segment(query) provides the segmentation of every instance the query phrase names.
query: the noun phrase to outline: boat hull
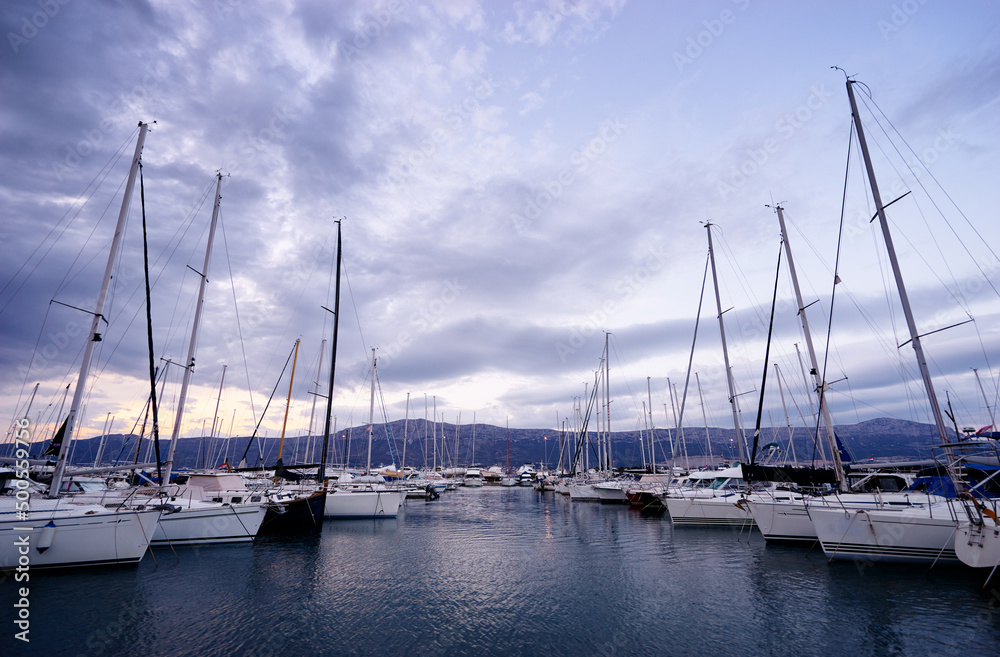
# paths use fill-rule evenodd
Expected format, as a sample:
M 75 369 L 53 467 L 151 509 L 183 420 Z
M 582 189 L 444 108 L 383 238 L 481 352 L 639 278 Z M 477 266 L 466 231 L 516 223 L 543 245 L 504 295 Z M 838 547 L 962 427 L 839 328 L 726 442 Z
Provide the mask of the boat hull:
M 964 523 L 959 526 L 955 540 L 954 547 L 957 558 L 965 564 L 974 568 L 994 568 L 1000 561 L 1000 526 L 987 524 L 975 525 L 968 523 Z
M 754 527 L 754 520 L 752 515 L 742 506 L 737 503 L 743 498 L 734 495 L 722 497 L 694 498 L 668 497 L 664 501 L 672 522 L 673 526 L 695 526 L 704 527 L 717 526 L 745 528 L 749 529 Z
M 31 512 L 26 520 L 18 520 L 14 512 L 13 504 L 0 507 L 0 570 L 11 570 L 20 566 L 31 568 L 66 568 L 139 563 L 146 552 L 162 512 L 160 508 L 109 510 L 99 505 L 47 504 L 48 500 L 31 499 Z
M 402 499 L 405 494 L 398 491 L 348 491 L 338 490 L 326 494 L 324 517 L 330 519 L 396 518 L 398 514 Z
M 250 542 L 255 538 L 267 513 L 267 507 L 260 505 L 217 506 L 213 505 L 183 508 L 176 512 L 162 516 L 157 526 L 151 543 L 153 547 L 166 546 L 199 545 Z
M 955 544 L 958 523 L 947 504 L 937 504 L 906 509 L 861 509 L 809 506 L 808 510 L 821 546 L 829 559 L 914 564 L 957 563 Z
M 321 530 L 327 492 L 318 491 L 308 496 L 285 500 L 281 500 L 268 506 L 265 516 L 258 532 L 258 536 L 276 536 L 309 533 Z

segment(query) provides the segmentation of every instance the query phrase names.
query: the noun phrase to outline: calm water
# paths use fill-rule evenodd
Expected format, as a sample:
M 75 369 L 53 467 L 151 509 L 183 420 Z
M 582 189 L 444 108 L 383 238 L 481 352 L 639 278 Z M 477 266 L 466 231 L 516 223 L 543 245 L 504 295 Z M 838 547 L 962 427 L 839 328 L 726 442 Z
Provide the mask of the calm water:
M 321 535 L 310 540 L 266 539 L 252 545 L 155 551 L 137 567 L 31 576 L 31 650 L 12 638 L 12 580 L 0 584 L 3 626 L 0 654 L 197 656 L 382 655 L 753 655 L 992 655 L 1000 652 L 1000 596 L 978 592 L 986 574 L 964 569 L 877 566 L 861 569 L 852 564 L 828 564 L 820 552 L 765 546 L 761 537 L 727 529 L 672 529 L 667 517 L 645 517 L 624 508 L 570 502 L 565 496 L 531 490 L 488 487 L 450 492 L 433 502 L 410 500 L 397 520 L 327 522 Z

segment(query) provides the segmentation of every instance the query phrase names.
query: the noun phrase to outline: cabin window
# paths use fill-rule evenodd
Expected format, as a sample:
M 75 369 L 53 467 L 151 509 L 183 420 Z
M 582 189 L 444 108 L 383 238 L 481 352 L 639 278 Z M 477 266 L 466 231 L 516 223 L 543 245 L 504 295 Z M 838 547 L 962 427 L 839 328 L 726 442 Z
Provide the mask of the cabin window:
M 233 504 L 238 504 L 241 502 L 242 498 L 241 496 L 236 496 L 232 497 L 231 502 Z

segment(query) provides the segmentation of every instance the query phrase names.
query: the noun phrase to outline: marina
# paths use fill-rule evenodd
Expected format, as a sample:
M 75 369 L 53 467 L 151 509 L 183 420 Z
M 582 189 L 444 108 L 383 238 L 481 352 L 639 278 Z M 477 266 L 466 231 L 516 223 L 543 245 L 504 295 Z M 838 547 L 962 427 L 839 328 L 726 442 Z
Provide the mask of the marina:
M 828 563 L 819 549 L 766 545 L 758 533 L 736 528 L 672 528 L 668 517 L 643 515 L 623 505 L 574 503 L 566 496 L 520 487 L 487 486 L 450 491 L 434 502 L 410 500 L 395 520 L 325 521 L 321 533 L 305 538 L 258 538 L 254 544 L 155 549 L 138 566 L 32 575 L 31 600 L 33 618 L 30 653 L 14 645 L 15 654 L 77 655 L 166 654 L 181 656 L 322 654 L 341 655 L 501 655 L 530 652 L 551 655 L 817 655 L 835 653 L 855 655 L 966 655 L 970 646 L 1000 646 L 1000 592 L 981 592 L 982 573 L 954 566 L 927 568 L 865 563 Z M 13 586 L 0 586 L 1 604 L 10 609 Z
M 0 656 L 290 657 L 296 655 L 826 657 L 992 655 L 1000 649 L 1000 249 L 995 199 L 1000 9 L 982 0 L 954 8 L 931 3 L 856 2 L 849 7 L 747 2 L 638 3 L 625 0 L 311 3 L 35 3 L 13 0 L 7 12 L 1 195 L 5 200 L 0 267 L 0 409 L 8 420 L 0 462 Z

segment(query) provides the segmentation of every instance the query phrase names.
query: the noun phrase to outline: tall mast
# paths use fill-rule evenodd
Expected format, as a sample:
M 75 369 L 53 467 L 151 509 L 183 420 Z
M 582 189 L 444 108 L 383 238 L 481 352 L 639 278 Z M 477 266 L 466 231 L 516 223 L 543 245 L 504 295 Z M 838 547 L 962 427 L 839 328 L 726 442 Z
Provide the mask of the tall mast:
M 288 392 L 284 417 L 281 435 L 279 442 L 279 450 L 277 464 L 279 466 L 283 465 L 282 457 L 283 453 L 283 444 L 285 437 L 288 416 L 290 411 L 290 402 L 294 381 L 297 359 L 297 355 L 301 339 L 297 339 L 294 346 L 294 352 Z
M 311 463 L 313 452 L 313 431 L 315 415 L 315 411 L 322 371 L 322 362 L 325 349 L 326 339 L 321 340 L 321 349 L 318 361 L 317 375 L 314 384 L 314 388 L 310 418 L 307 434 L 306 448 L 304 462 Z
M 652 472 L 655 476 L 656 472 L 655 442 L 654 438 L 655 434 L 655 425 L 653 420 L 651 396 L 651 377 L 647 377 L 648 416 L 650 428 L 648 435 L 649 439 L 650 462 L 652 467 Z
M 699 376 L 697 372 L 695 372 L 697 385 L 699 394 L 699 398 L 703 416 L 703 422 L 705 427 L 707 448 L 710 462 L 714 460 L 711 447 L 711 442 L 709 430 L 707 423 L 707 414 L 705 408 Z
M 735 430 L 739 449 L 741 463 L 746 461 L 744 440 L 737 411 L 737 401 L 730 366 L 720 297 L 711 231 L 712 223 L 705 223 L 706 231 L 707 229 L 710 260 L 717 308 L 726 377 Z
M 375 379 L 376 375 L 375 370 L 376 364 L 375 349 L 372 347 L 372 374 L 371 383 L 370 406 L 370 411 L 368 427 L 368 449 L 366 470 L 364 475 L 370 475 L 371 467 L 371 451 L 373 439 L 374 406 L 375 386 Z
M 66 424 L 63 440 L 61 444 L 48 493 L 48 497 L 53 498 L 57 497 L 65 470 L 67 457 L 77 423 L 77 417 L 81 408 L 94 350 L 96 343 L 102 340 L 99 330 L 101 320 L 106 321 L 103 314 L 111 279 L 124 231 L 124 227 L 138 169 L 145 137 L 148 130 L 148 124 L 140 122 L 137 142 L 109 255 L 89 334 L 91 338 L 87 341 L 82 359 L 81 368 Z
M 897 258 L 867 145 L 853 89 L 854 81 L 848 79 L 846 84 L 854 122 L 866 168 L 872 194 L 897 288 L 916 358 L 926 390 L 939 437 L 942 443 L 949 443 L 943 415 L 937 399 L 908 297 Z
M 604 364 L 604 407 L 607 414 L 607 419 L 604 423 L 604 430 L 605 440 L 607 447 L 604 454 L 607 459 L 607 470 L 611 472 L 611 364 L 611 350 L 608 346 L 608 338 L 611 334 L 605 331 L 604 336 L 604 351 L 605 355 Z
M 204 302 L 208 274 L 221 197 L 221 172 L 218 171 L 216 191 L 203 268 L 200 274 L 199 292 L 193 319 L 187 359 L 185 364 L 175 421 L 173 426 L 167 460 L 164 469 L 163 483 L 169 483 L 182 424 L 185 403 L 191 378 L 195 365 L 195 355 L 198 334 Z
M 206 462 L 206 467 L 212 467 L 207 465 L 213 461 L 216 449 L 216 427 L 218 423 L 220 431 L 221 429 L 221 422 L 218 416 L 219 408 L 221 401 L 221 397 L 224 385 L 224 382 L 227 365 L 223 364 L 217 401 L 213 418 L 213 422 L 210 439 L 210 445 L 209 456 L 213 457 Z
M 325 473 L 331 428 L 332 408 L 335 374 L 339 320 L 340 284 L 342 252 L 341 222 L 336 220 L 337 228 L 337 247 L 335 281 L 335 296 L 333 313 L 334 319 L 331 352 L 331 363 L 325 416 L 324 437 L 317 477 L 318 482 L 323 485 L 325 478 Z M 348 468 L 347 451 L 345 447 L 345 456 L 344 469 Z
M 798 313 L 804 334 L 816 391 L 819 397 L 819 405 L 822 418 L 825 428 L 827 443 L 833 456 L 834 467 L 840 490 L 846 491 L 846 485 L 840 453 L 837 448 L 833 422 L 829 409 L 829 405 L 825 398 L 826 384 L 820 371 L 816 354 L 812 340 L 801 292 L 791 251 L 790 244 L 781 206 L 777 204 L 775 208 L 779 221 L 782 239 L 798 308 Z
M 408 418 L 410 402 L 410 395 L 409 391 L 407 394 L 404 425 L 403 449 L 400 471 L 404 470 L 405 468 L 407 446 L 408 426 Z

